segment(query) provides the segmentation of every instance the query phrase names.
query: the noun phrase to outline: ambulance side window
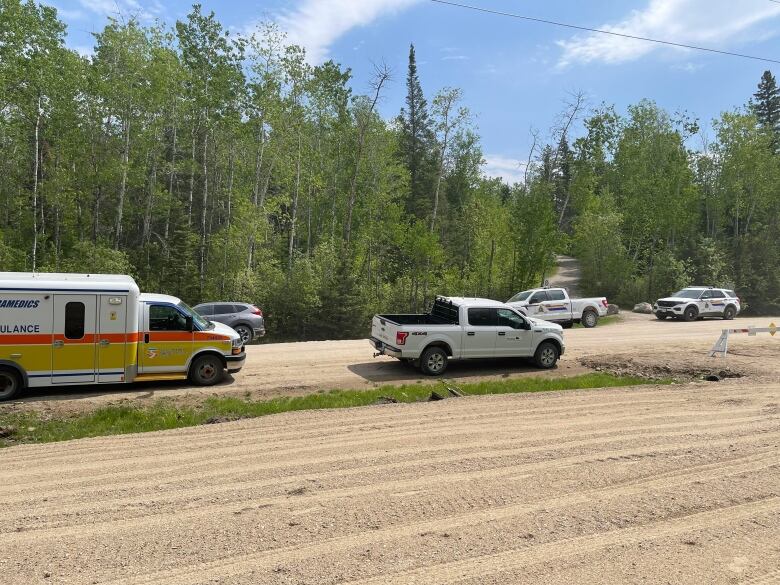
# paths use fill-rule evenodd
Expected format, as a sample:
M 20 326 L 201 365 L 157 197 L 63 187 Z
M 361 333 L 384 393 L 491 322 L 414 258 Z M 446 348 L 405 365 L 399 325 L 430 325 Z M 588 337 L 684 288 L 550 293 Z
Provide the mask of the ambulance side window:
M 149 308 L 149 329 L 152 331 L 189 331 L 187 320 L 176 308 L 168 305 L 151 305 Z
M 65 308 L 65 317 L 64 334 L 66 339 L 82 339 L 84 336 L 85 322 L 85 307 L 84 303 L 78 302 L 67 302 Z

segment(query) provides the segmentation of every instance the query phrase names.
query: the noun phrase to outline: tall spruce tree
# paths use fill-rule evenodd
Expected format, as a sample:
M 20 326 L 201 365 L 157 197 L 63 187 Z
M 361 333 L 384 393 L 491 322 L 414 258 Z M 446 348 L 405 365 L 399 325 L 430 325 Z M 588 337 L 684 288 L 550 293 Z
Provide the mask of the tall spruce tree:
M 410 178 L 409 196 L 407 202 L 407 211 L 420 218 L 427 217 L 430 213 L 431 204 L 430 191 L 432 175 L 432 153 L 433 133 L 426 100 L 418 76 L 414 44 L 410 45 L 407 79 L 407 89 L 406 106 L 401 110 L 400 119 L 402 132 L 400 148 L 401 157 L 409 172 Z
M 767 70 L 763 74 L 757 90 L 754 96 L 755 100 L 752 105 L 755 114 L 761 126 L 773 134 L 772 146 L 776 152 L 780 147 L 780 88 L 778 88 L 775 78 L 771 72 Z

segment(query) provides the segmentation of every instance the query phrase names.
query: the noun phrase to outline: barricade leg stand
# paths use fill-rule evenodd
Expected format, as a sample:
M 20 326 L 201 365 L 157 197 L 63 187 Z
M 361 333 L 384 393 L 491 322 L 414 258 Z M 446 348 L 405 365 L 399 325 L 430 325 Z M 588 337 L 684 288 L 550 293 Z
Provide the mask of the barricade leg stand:
M 746 328 L 723 329 L 721 335 L 709 353 L 709 357 L 726 357 L 728 349 L 728 340 L 730 334 L 745 333 L 752 337 L 760 333 L 769 333 L 773 338 L 780 329 L 775 323 L 771 323 L 768 327 L 758 327 L 750 326 Z
M 709 353 L 709 357 L 726 357 L 728 348 L 728 344 L 729 330 L 723 330 L 721 335 Z

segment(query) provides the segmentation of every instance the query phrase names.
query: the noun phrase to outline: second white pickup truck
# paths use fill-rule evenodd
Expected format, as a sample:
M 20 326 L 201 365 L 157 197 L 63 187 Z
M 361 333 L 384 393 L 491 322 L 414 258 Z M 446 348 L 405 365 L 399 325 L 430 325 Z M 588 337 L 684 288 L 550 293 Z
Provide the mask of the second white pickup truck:
M 518 309 L 521 313 L 537 319 L 558 323 L 565 327 L 570 327 L 575 323 L 580 323 L 587 328 L 596 327 L 599 318 L 607 315 L 608 303 L 606 297 L 599 297 L 576 299 L 570 299 L 565 288 L 551 288 L 547 287 L 527 290 L 517 294 L 507 301 L 507 305 Z
M 565 350 L 562 329 L 559 325 L 538 320 L 521 315 L 518 311 L 501 302 L 486 299 L 437 297 L 429 314 L 375 315 L 372 322 L 371 344 L 379 354 L 418 364 L 422 372 L 428 375 L 441 375 L 446 370 L 449 359 L 471 359 L 505 357 L 532 357 L 539 368 L 553 368 Z

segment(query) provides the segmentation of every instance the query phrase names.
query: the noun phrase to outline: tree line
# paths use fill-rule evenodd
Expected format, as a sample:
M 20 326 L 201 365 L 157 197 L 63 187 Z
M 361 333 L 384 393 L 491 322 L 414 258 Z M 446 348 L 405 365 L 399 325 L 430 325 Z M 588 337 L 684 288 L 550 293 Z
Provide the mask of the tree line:
M 483 155 L 475 123 L 459 88 L 443 88 L 425 98 L 413 45 L 410 49 L 404 108 L 392 119 L 384 119 L 377 108 L 391 85 L 398 82 L 385 66 L 377 66 L 368 86 L 355 89 L 350 70 L 332 61 L 312 67 L 301 47 L 289 45 L 274 23 L 263 24 L 252 37 L 236 37 L 198 5 L 172 27 L 143 25 L 134 19 L 111 20 L 95 38 L 94 53 L 87 58 L 64 46 L 66 29 L 54 8 L 31 1 L 6 0 L 0 4 L 0 264 L 1 270 L 130 273 L 144 290 L 174 294 L 191 303 L 212 300 L 245 300 L 261 306 L 268 316 L 268 331 L 274 339 L 315 339 L 363 336 L 373 311 L 422 311 L 436 293 L 505 299 L 553 272 L 555 253 L 570 252 L 582 260 L 585 289 L 630 304 L 692 281 L 734 284 L 755 310 L 772 310 L 780 296 L 777 181 L 780 96 L 769 73 L 750 106 L 724 114 L 715 124 L 715 139 L 691 146 L 704 133 L 695 120 L 668 114 L 649 101 L 632 106 L 623 116 L 607 105 L 589 111 L 580 95 L 567 107 L 547 141 L 535 136 L 523 182 L 512 185 L 482 175 Z

